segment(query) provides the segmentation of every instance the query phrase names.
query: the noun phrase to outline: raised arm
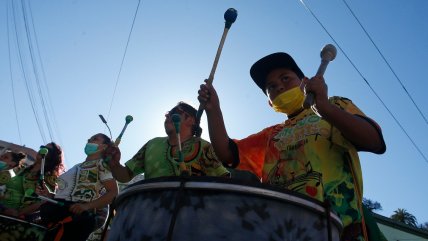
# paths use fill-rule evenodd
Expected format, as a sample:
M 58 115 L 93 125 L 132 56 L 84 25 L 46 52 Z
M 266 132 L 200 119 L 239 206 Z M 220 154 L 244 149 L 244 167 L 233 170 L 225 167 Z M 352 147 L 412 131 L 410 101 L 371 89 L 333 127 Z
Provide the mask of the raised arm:
M 323 118 L 330 123 L 341 132 L 343 136 L 356 146 L 358 149 L 378 153 L 383 153 L 385 149 L 385 145 L 379 128 L 376 126 L 375 122 L 360 116 L 349 113 L 330 103 L 327 96 L 327 88 L 323 76 L 316 76 L 311 79 L 312 80 L 304 79 L 306 86 L 306 90 L 315 93 L 315 103 L 314 108 L 319 114 Z
M 132 180 L 133 176 L 131 172 L 126 166 L 122 166 L 120 163 L 121 153 L 119 148 L 115 146 L 111 146 L 106 149 L 105 156 L 110 157 L 108 162 L 108 166 L 109 166 L 113 176 L 117 181 L 124 183 L 126 183 Z
M 205 110 L 207 117 L 209 134 L 211 143 L 218 158 L 224 162 L 231 164 L 235 161 L 232 159 L 234 159 L 232 151 L 229 145 L 229 137 L 226 130 L 221 110 L 218 96 L 214 88 L 211 84 L 202 84 L 198 93 L 198 99 L 201 104 L 205 106 Z

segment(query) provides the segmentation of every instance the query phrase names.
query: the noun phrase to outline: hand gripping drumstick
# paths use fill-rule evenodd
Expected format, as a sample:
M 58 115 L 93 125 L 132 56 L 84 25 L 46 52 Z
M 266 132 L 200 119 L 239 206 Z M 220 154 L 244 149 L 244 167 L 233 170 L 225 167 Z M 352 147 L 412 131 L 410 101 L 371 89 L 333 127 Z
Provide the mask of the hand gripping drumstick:
M 328 65 L 330 61 L 334 60 L 337 54 L 337 51 L 335 46 L 331 44 L 326 44 L 323 48 L 320 54 L 321 59 L 321 63 L 316 74 L 316 76 L 323 76 Z M 306 109 L 310 108 L 314 103 L 314 95 L 312 92 L 308 92 L 306 97 L 302 106 Z
M 211 71 L 211 72 L 207 80 L 207 84 L 212 84 L 217 66 L 222 50 L 227 34 L 231 26 L 235 21 L 237 17 L 237 12 L 234 8 L 230 8 L 225 12 L 224 16 L 225 22 L 225 26 L 217 52 L 215 58 Z M 197 112 L 196 117 L 196 123 L 199 127 L 200 119 L 204 110 L 204 106 L 200 105 Z
M 125 124 L 121 132 L 117 138 L 114 142 L 114 144 L 116 147 L 120 144 L 121 140 L 122 137 L 129 123 L 133 121 L 133 117 L 131 115 L 127 115 L 125 119 Z M 104 124 L 106 125 L 109 130 L 111 136 L 111 134 L 110 129 L 107 123 L 107 122 L 102 115 L 99 115 L 99 116 Z M 107 163 L 111 160 L 111 156 L 107 156 L 105 159 L 106 164 Z

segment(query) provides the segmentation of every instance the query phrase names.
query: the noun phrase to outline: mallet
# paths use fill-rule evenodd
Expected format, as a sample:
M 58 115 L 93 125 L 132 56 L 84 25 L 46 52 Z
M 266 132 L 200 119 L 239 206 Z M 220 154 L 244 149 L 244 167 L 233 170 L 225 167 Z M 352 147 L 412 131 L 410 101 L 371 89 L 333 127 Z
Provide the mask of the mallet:
M 316 76 L 323 76 L 328 65 L 330 61 L 334 60 L 337 54 L 337 51 L 335 46 L 331 44 L 326 44 L 323 48 L 320 54 L 321 59 L 321 63 L 316 74 Z M 306 97 L 302 106 L 306 109 L 310 108 L 314 103 L 314 94 L 310 92 L 308 92 Z
M 233 8 L 229 8 L 224 14 L 225 24 L 224 30 L 221 39 L 215 58 L 210 74 L 207 80 L 207 84 L 212 84 L 217 66 L 222 50 L 227 34 L 231 26 L 235 21 L 237 17 L 237 12 L 238 11 Z M 198 127 L 199 125 L 201 116 L 202 116 L 204 110 L 204 106 L 200 105 L 197 112 L 196 116 L 196 120 Z
M 180 171 L 181 175 L 188 175 L 189 173 L 186 166 L 184 162 L 184 159 L 182 151 L 181 140 L 180 130 L 181 118 L 179 114 L 173 114 L 171 117 L 173 123 L 176 131 L 177 140 L 178 144 L 178 159 Z
M 127 115 L 125 119 L 125 124 L 121 132 L 115 141 L 114 143 L 117 147 L 119 145 L 122 137 L 129 123 L 133 121 L 133 117 L 131 115 Z

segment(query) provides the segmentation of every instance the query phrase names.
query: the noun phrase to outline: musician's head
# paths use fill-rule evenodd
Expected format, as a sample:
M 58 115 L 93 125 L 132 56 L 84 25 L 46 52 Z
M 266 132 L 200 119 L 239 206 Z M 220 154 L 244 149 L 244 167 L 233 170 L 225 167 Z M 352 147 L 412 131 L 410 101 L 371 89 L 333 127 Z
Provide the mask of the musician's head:
M 54 142 L 51 142 L 47 144 L 39 147 L 48 149 L 48 152 L 45 157 L 45 173 L 49 174 L 50 175 L 60 175 L 64 170 L 64 157 L 63 152 L 61 146 L 60 146 Z M 40 162 L 42 158 L 41 154 L 39 153 L 38 153 L 36 158 L 36 162 Z
M 21 152 L 16 152 L 9 150 L 1 155 L 0 156 L 0 171 L 7 170 L 11 169 L 19 165 L 25 161 L 26 156 L 27 155 Z
M 97 158 L 102 156 L 104 152 L 107 148 L 112 142 L 110 138 L 106 135 L 102 133 L 98 133 L 90 137 L 87 142 L 84 149 L 86 155 L 89 157 Z
M 165 120 L 164 124 L 165 128 L 167 134 L 170 135 L 176 132 L 176 130 L 172 118 L 173 115 L 176 114 L 180 116 L 180 135 L 193 135 L 196 133 L 201 133 L 202 129 L 196 125 L 196 116 L 197 110 L 192 106 L 182 101 L 181 101 L 169 111 L 165 115 Z
M 275 111 L 284 113 L 288 115 L 293 114 L 296 110 L 301 109 L 304 99 L 302 81 L 305 76 L 292 57 L 286 53 L 279 52 L 266 56 L 254 63 L 250 70 L 250 74 L 255 83 L 257 84 L 268 97 L 268 103 Z

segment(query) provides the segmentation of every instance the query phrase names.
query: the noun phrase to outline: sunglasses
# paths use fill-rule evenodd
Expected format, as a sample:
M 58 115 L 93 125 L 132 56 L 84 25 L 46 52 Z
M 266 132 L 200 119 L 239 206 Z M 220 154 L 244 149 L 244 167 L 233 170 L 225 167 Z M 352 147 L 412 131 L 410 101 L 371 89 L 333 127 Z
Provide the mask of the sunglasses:
M 183 110 L 178 108 L 179 107 L 174 107 L 172 110 L 165 113 L 165 117 L 170 118 L 172 115 L 177 114 L 181 115 L 185 115 L 186 118 L 192 115 L 189 114 L 191 113 L 187 113 L 187 112 Z

